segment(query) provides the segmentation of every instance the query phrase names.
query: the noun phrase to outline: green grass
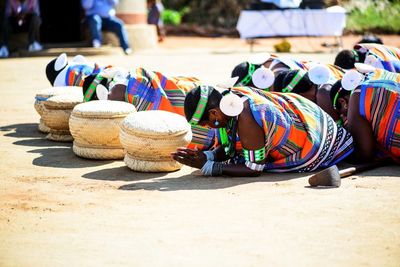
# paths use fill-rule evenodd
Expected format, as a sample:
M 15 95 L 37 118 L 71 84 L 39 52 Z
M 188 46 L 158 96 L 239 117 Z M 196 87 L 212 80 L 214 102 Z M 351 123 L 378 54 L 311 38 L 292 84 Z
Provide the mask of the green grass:
M 350 1 L 349 5 L 346 10 L 351 10 L 348 16 L 346 30 L 357 33 L 373 32 L 378 33 L 392 33 L 396 34 L 400 33 L 400 0 L 392 1 L 368 1 L 362 1 L 361 6 L 358 1 L 358 7 L 356 1 Z M 351 7 L 352 3 L 356 6 Z

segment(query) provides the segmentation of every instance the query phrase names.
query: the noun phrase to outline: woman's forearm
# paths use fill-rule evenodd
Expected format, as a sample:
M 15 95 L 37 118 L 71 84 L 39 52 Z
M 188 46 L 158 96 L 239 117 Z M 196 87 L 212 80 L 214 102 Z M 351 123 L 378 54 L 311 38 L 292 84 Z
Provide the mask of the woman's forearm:
M 222 175 L 232 176 L 239 177 L 255 177 L 261 175 L 262 172 L 255 171 L 248 168 L 243 164 L 224 164 L 222 168 Z

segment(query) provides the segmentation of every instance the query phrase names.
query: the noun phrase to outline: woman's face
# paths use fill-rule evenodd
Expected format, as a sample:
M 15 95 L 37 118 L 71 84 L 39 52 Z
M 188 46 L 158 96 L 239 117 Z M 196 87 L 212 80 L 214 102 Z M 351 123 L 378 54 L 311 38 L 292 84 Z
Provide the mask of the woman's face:
M 338 98 L 338 103 L 339 101 L 340 107 L 338 109 L 339 113 L 342 118 L 347 118 L 348 114 L 348 105 L 350 97 L 350 95 L 346 95 L 346 96 Z
M 221 112 L 219 108 L 213 108 L 215 109 L 211 109 L 207 112 L 209 112 L 208 120 L 201 120 L 203 121 L 199 122 L 199 125 L 203 126 L 207 126 L 211 128 L 223 128 L 227 126 L 229 118 Z

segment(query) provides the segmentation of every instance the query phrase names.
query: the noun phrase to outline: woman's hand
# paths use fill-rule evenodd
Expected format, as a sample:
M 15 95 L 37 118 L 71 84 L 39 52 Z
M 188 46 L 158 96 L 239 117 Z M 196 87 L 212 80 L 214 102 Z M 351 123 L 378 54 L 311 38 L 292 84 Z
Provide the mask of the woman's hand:
M 207 160 L 206 156 L 202 151 L 190 149 L 188 148 L 178 148 L 176 152 L 172 153 L 171 154 L 174 160 L 175 160 L 185 165 L 196 168 L 201 169 Z

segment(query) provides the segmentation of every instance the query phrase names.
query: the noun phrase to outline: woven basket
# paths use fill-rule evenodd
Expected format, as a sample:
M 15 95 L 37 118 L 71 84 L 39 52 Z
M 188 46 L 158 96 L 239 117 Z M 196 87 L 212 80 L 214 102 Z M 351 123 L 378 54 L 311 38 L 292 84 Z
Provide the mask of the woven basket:
M 39 122 L 38 129 L 38 130 L 43 133 L 48 133 L 50 132 L 50 128 L 44 124 L 43 120 L 42 119 L 41 117 Z
M 121 125 L 120 137 L 121 143 L 127 153 L 125 157 L 125 162 L 128 167 L 136 171 L 151 172 L 175 171 L 181 168 L 182 165 L 172 159 L 170 153 L 175 151 L 179 147 L 185 147 L 190 143 L 192 136 L 190 126 L 184 117 L 177 114 L 164 111 L 143 111 L 128 115 Z
M 51 87 L 40 91 L 35 97 L 34 107 L 37 112 L 41 117 L 45 111 L 44 102 L 49 98 L 53 96 L 64 94 L 82 94 L 82 89 L 81 87 L 71 86 L 65 86 L 61 87 Z M 47 133 L 50 131 L 49 127 L 48 127 L 44 124 L 42 119 L 40 119 L 40 122 L 38 127 L 39 131 L 44 132 L 42 133 Z
M 62 94 L 64 95 L 59 95 L 48 98 L 47 101 L 44 101 L 44 108 L 43 112 L 42 117 L 44 124 L 50 128 L 50 132 L 47 136 L 48 139 L 56 141 L 72 141 L 72 137 L 69 131 L 69 118 L 72 111 L 75 106 L 83 101 L 83 96 L 78 94 Z
M 182 166 L 182 164 L 181 164 L 176 161 L 171 159 L 171 156 L 170 156 L 163 158 L 158 158 L 158 161 L 154 161 L 157 159 L 152 159 L 150 160 L 146 159 L 142 159 L 130 154 L 131 153 L 126 153 L 125 156 L 124 161 L 127 166 L 131 169 L 135 171 L 142 172 L 169 172 L 179 170 Z
M 136 111 L 135 107 L 131 104 L 125 102 L 104 100 L 102 101 L 93 101 L 77 105 L 73 110 L 69 122 L 70 132 L 74 139 L 73 150 L 75 154 L 81 157 L 95 159 L 120 159 L 124 158 L 124 150 L 119 140 L 120 125 L 126 116 Z

